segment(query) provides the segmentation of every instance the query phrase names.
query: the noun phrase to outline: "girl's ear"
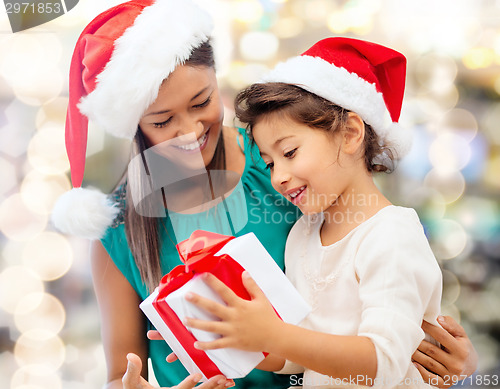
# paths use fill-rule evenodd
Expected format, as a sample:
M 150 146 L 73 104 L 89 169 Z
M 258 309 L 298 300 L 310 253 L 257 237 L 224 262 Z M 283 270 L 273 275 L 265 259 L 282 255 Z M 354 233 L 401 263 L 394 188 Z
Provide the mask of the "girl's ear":
M 348 117 L 342 136 L 342 151 L 347 154 L 356 154 L 363 146 L 365 134 L 365 125 L 363 121 L 360 116 L 353 112 L 349 112 Z

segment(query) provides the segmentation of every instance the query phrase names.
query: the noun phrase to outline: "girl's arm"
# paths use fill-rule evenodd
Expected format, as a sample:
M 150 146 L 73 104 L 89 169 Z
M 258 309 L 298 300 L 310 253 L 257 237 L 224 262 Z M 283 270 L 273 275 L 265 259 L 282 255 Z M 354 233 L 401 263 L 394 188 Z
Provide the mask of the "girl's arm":
M 423 330 L 430 335 L 440 343 L 441 347 L 436 346 L 426 341 L 422 341 L 412 358 L 425 381 L 438 382 L 438 388 L 447 388 L 459 382 L 474 373 L 477 367 L 478 359 L 477 353 L 473 345 L 462 326 L 460 326 L 452 317 L 446 316 L 444 317 L 439 317 L 438 321 L 443 328 L 424 322 L 422 326 Z
M 251 351 L 266 351 L 323 374 L 337 378 L 356 379 L 356 384 L 372 385 L 377 371 L 377 362 L 375 348 L 371 340 L 361 336 L 338 336 L 309 330 L 285 323 L 277 316 L 273 308 L 259 287 L 245 272 L 242 279 L 252 299 L 248 301 L 240 298 L 213 275 L 207 273 L 203 275 L 207 283 L 223 298 L 227 306 L 222 305 L 194 294 L 189 294 L 185 297 L 191 302 L 221 318 L 221 321 L 209 322 L 192 319 L 187 319 L 186 324 L 191 327 L 211 332 L 220 333 L 222 337 L 212 342 L 196 342 L 194 346 L 204 350 L 231 347 Z
M 100 242 L 94 241 L 91 247 L 92 273 L 95 291 L 101 318 L 101 335 L 106 358 L 108 378 L 105 389 L 154 389 L 147 381 L 147 364 L 143 364 L 142 361 L 147 361 L 148 356 L 145 318 L 139 307 L 140 298 L 127 280 L 116 266 Z M 229 382 L 222 376 L 216 376 L 196 388 L 203 389 L 219 389 L 226 388 Z M 174 388 L 178 389 L 190 389 L 196 386 L 202 376 L 194 374 L 188 377 Z

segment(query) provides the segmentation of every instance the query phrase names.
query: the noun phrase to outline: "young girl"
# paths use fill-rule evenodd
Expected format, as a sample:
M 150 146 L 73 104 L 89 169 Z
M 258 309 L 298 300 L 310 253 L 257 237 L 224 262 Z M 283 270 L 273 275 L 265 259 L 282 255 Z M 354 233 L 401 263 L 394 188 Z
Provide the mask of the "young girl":
M 393 168 L 392 158 L 401 158 L 408 149 L 408 136 L 398 124 L 404 89 L 406 58 L 398 52 L 376 44 L 347 38 L 328 38 L 317 43 L 302 55 L 280 65 L 260 83 L 250 86 L 237 96 L 237 115 L 248 127 L 270 172 L 273 187 L 301 210 L 304 215 L 293 227 L 287 239 L 285 261 L 287 276 L 311 305 L 313 311 L 298 327 L 282 322 L 254 282 L 243 277 L 253 300 L 241 300 L 215 278 L 207 275 L 207 280 L 226 300 L 228 307 L 211 302 L 196 295 L 190 295 L 188 299 L 220 317 L 221 322 L 205 322 L 188 318 L 187 326 L 222 334 L 221 339 L 208 343 L 197 342 L 197 347 L 204 349 L 231 347 L 255 351 L 268 351 L 271 355 L 261 367 L 289 373 L 304 371 L 303 379 L 291 380 L 291 384 L 302 384 L 306 387 L 348 387 L 362 385 L 389 388 L 402 384 L 409 387 L 427 387 L 410 358 L 425 335 L 420 327 L 423 320 L 435 323 L 440 310 L 441 288 L 441 272 L 427 241 L 415 210 L 392 205 L 373 182 L 372 173 Z

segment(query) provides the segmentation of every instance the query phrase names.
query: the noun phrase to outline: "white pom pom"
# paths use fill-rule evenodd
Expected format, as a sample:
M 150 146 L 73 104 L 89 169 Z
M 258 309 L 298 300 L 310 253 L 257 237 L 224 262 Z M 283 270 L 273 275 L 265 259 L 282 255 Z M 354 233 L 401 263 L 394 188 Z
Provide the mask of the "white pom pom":
M 52 212 L 52 221 L 55 227 L 60 231 L 64 233 L 94 240 L 102 238 L 106 230 L 111 224 L 116 216 L 120 212 L 119 208 L 108 199 L 107 195 L 97 190 L 93 189 L 74 188 L 70 191 L 63 194 L 57 201 Z
M 404 128 L 398 123 L 393 122 L 388 128 L 384 137 L 384 144 L 388 146 L 392 150 L 394 159 L 400 159 L 407 155 L 411 148 L 413 135 L 412 136 L 412 131 L 408 128 Z

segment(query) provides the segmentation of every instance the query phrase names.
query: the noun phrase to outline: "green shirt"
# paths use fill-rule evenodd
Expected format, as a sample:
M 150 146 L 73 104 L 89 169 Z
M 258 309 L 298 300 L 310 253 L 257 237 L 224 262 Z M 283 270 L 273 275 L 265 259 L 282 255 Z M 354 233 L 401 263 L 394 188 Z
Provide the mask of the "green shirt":
M 255 234 L 280 267 L 284 270 L 284 251 L 286 238 L 291 227 L 300 216 L 300 211 L 291 204 L 272 188 L 269 175 L 256 147 L 251 144 L 243 129 L 239 129 L 244 138 L 245 168 L 237 188 L 224 201 L 201 215 L 199 214 L 183 215 L 172 213 L 162 220 L 160 231 L 161 247 L 161 266 L 164 274 L 181 263 L 175 247 L 176 243 L 187 238 L 195 229 L 203 229 L 230 235 L 235 231 L 234 235 L 238 236 L 251 232 Z M 127 243 L 124 224 L 118 222 L 107 230 L 102 242 L 113 261 L 142 299 L 148 296 L 148 290 L 141 280 L 139 272 Z M 149 353 L 156 378 L 162 387 L 176 385 L 187 376 L 187 372 L 179 361 L 169 364 L 164 360 L 171 351 L 167 344 L 161 341 L 149 341 Z M 290 384 L 289 376 L 254 370 L 244 378 L 235 380 L 238 388 L 287 388 Z M 229 213 L 229 217 L 223 216 Z

